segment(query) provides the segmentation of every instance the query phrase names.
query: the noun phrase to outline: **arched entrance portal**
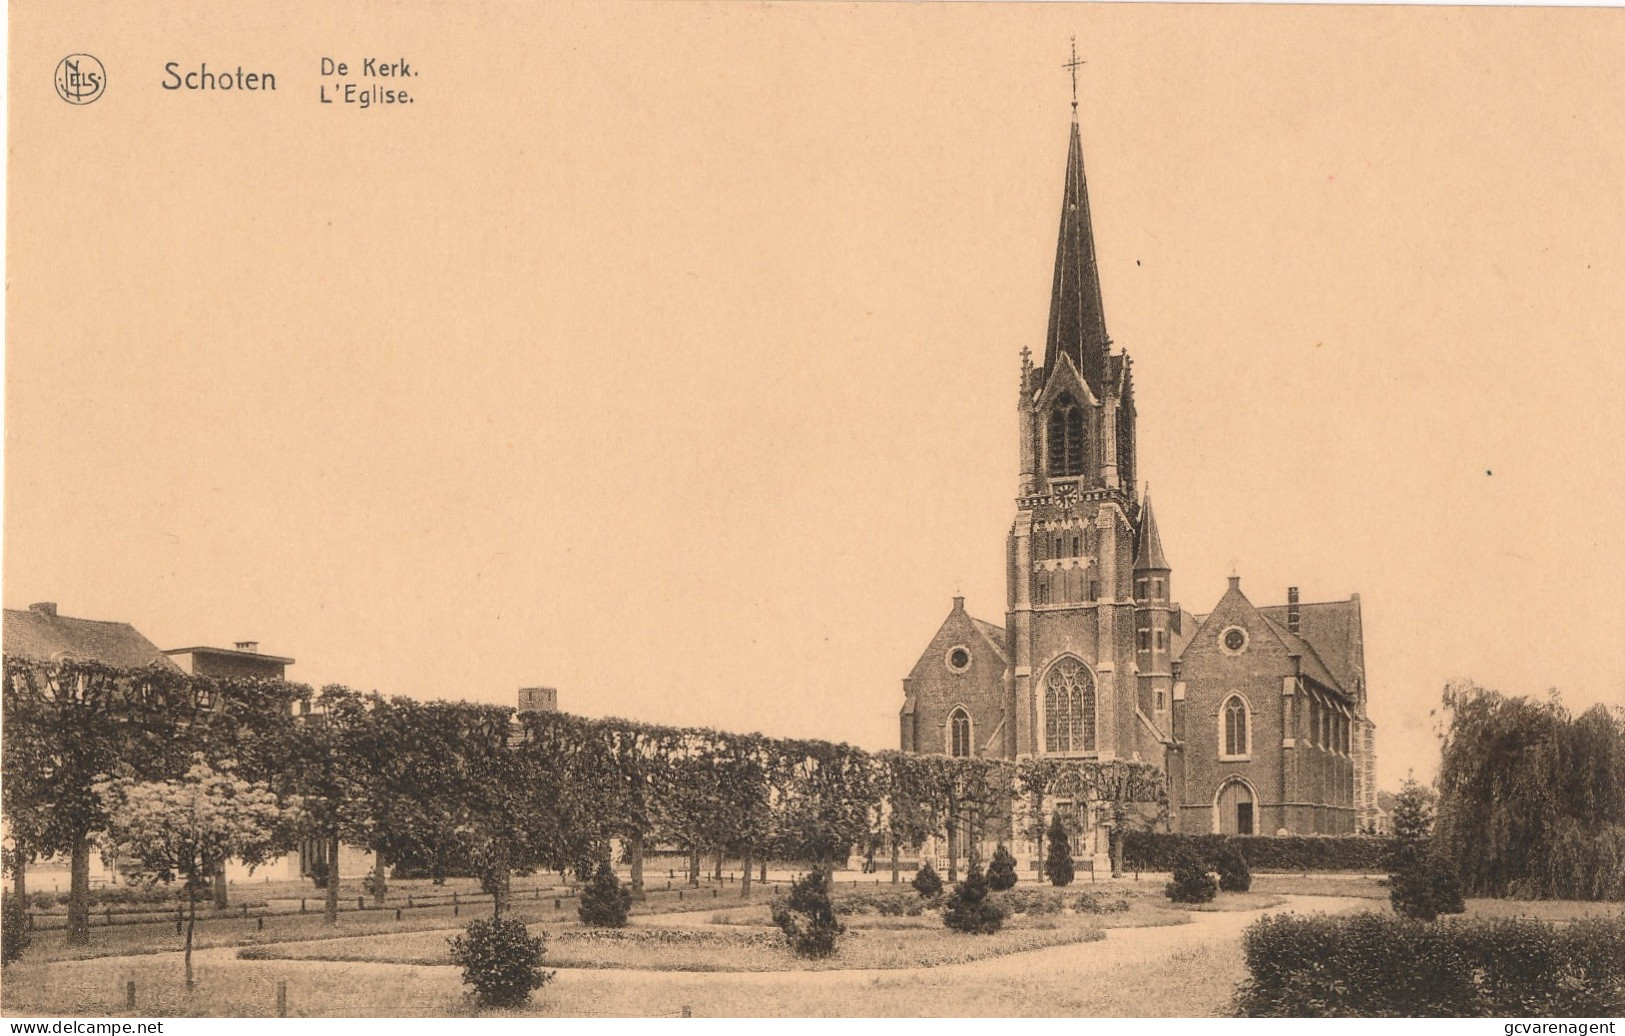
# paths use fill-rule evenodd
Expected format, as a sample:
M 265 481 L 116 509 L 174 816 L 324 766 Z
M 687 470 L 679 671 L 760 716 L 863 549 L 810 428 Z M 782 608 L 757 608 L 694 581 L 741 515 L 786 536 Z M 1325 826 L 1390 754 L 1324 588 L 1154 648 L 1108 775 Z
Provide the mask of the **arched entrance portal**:
M 1215 810 L 1215 829 L 1217 833 L 1228 835 L 1251 835 L 1255 833 L 1255 799 L 1251 788 L 1246 782 L 1238 778 L 1231 778 L 1221 786 L 1216 797 Z

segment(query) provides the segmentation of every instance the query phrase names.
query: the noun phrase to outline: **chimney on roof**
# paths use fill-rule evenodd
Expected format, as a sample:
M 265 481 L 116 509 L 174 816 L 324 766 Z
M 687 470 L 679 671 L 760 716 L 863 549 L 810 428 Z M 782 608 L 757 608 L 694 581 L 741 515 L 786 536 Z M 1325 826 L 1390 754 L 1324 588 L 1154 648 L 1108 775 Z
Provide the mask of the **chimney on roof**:
M 965 599 L 963 596 L 953 596 L 953 611 L 963 611 Z
M 1287 631 L 1297 634 L 1300 630 L 1299 595 L 1298 587 L 1292 586 L 1287 589 Z
M 57 616 L 57 604 L 54 602 L 38 602 L 30 605 L 29 610 L 53 617 Z
M 249 653 L 258 653 L 258 641 L 240 641 L 235 643 L 235 649 L 240 652 Z

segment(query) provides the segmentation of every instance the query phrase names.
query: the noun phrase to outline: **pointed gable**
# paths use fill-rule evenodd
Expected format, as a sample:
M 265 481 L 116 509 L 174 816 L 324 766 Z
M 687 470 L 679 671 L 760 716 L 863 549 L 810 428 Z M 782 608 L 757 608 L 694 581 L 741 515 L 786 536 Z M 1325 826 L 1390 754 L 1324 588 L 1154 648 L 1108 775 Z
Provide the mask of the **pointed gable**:
M 1070 393 L 1077 404 L 1093 407 L 1099 405 L 1099 397 L 1083 376 L 1070 356 L 1062 356 L 1056 363 L 1046 367 L 1043 372 L 1045 380 L 1035 402 L 1036 409 L 1044 410 L 1052 406 L 1063 393 Z
M 1074 117 L 1071 129 L 1055 264 L 1044 367 L 1052 371 L 1062 355 L 1070 358 L 1099 398 L 1109 377 L 1109 339 L 1106 332 L 1078 123 Z

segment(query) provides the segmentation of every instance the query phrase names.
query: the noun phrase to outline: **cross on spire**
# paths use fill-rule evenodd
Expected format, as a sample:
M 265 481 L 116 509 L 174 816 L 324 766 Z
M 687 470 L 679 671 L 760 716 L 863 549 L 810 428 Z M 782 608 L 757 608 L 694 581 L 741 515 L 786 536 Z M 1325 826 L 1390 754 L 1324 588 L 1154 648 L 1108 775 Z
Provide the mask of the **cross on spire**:
M 1072 106 L 1075 116 L 1078 108 L 1077 85 L 1077 68 L 1087 62 L 1078 59 L 1074 34 L 1071 38 L 1071 60 L 1060 67 L 1070 70 L 1072 82 Z

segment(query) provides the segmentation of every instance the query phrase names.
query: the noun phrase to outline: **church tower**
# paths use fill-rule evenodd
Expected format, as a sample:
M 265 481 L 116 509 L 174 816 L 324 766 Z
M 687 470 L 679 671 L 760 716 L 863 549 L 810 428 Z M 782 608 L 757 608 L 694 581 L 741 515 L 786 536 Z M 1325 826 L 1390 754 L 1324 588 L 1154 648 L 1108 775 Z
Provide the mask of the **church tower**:
M 1113 352 L 1104 319 L 1077 113 L 1074 99 L 1048 325 L 1042 367 L 1023 350 L 1018 405 L 1020 469 L 1016 514 L 1007 542 L 1007 634 L 1011 673 L 1008 704 L 1008 756 L 1055 755 L 1162 763 L 1162 737 L 1151 719 L 1157 691 L 1170 692 L 1167 596 L 1170 573 L 1153 520 L 1141 509 L 1136 490 L 1135 410 L 1129 357 Z M 1144 636 L 1153 647 L 1142 655 L 1137 647 Z M 1160 656 L 1154 652 L 1160 629 L 1164 647 Z M 1135 593 L 1144 578 L 1145 594 Z

